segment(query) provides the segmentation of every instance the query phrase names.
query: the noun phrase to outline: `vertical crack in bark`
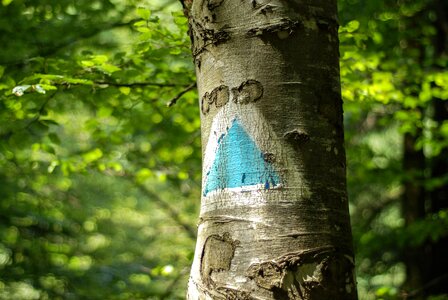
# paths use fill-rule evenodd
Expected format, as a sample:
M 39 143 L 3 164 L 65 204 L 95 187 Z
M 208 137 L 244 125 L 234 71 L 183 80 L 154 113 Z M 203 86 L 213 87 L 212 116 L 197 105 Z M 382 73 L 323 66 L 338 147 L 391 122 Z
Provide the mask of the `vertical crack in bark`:
M 188 19 L 190 15 L 190 11 L 193 3 L 193 0 L 180 0 L 181 3 L 183 8 L 184 15 L 185 15 Z
M 342 99 L 339 93 L 333 90 L 331 86 L 326 87 L 322 90 L 327 91 L 325 94 L 323 92 L 317 91 L 315 93 L 317 100 L 317 112 L 320 117 L 322 117 L 329 123 L 337 128 L 342 128 L 343 119 L 342 118 L 343 113 L 342 104 Z

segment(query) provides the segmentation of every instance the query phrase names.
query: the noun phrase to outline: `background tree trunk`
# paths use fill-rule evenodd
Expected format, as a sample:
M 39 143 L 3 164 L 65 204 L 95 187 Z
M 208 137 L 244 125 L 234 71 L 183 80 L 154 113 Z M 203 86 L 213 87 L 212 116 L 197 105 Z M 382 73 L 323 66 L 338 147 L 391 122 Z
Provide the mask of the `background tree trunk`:
M 448 273 L 446 269 L 448 265 L 448 236 L 441 236 L 437 241 L 429 242 L 429 252 L 427 257 L 431 257 L 429 264 L 427 263 L 427 268 L 424 281 L 425 295 L 448 294 Z M 437 18 L 435 22 L 436 34 L 434 43 L 436 60 L 448 55 L 448 4 L 446 1 L 438 0 L 434 4 L 437 14 Z M 430 213 L 436 213 L 448 209 L 448 184 L 446 182 L 429 192 L 430 199 L 429 208 Z M 431 178 L 446 178 L 448 175 L 448 148 L 444 147 L 440 154 L 430 160 Z M 438 129 L 448 122 L 448 101 L 435 98 L 433 101 L 434 114 L 433 119 L 437 123 Z
M 418 129 L 415 134 L 405 133 L 404 138 L 403 163 L 403 171 L 406 175 L 403 185 L 404 188 L 402 206 L 403 214 L 406 226 L 409 226 L 425 217 L 425 198 L 424 179 L 425 157 L 422 149 L 416 149 L 417 139 L 422 137 L 422 130 Z M 424 280 L 423 272 L 426 262 L 426 255 L 423 255 L 425 247 L 423 244 L 418 246 L 408 247 L 403 254 L 403 260 L 406 266 L 406 281 L 404 285 L 405 290 L 413 289 L 416 287 L 421 287 Z
M 414 134 L 405 134 L 404 141 L 403 170 L 407 175 L 408 179 L 404 182 L 403 207 L 403 215 L 407 226 L 423 221 L 430 214 L 436 214 L 448 207 L 447 199 L 448 189 L 446 182 L 432 189 L 424 189 L 425 169 L 429 174 L 426 179 L 442 179 L 447 176 L 448 168 L 448 150 L 445 146 L 437 156 L 426 158 L 423 149 L 417 149 L 416 145 L 419 139 L 423 138 L 423 130 L 418 128 Z M 427 239 L 420 245 L 408 247 L 403 255 L 403 259 L 406 266 L 406 281 L 403 288 L 408 291 L 408 296 L 417 299 L 426 299 L 429 295 L 446 294 L 447 290 L 448 276 L 446 269 L 448 258 L 446 254 L 448 250 L 448 239 L 445 235 L 435 240 Z M 446 55 L 448 26 L 448 4 L 444 1 L 436 0 L 431 2 L 422 13 L 427 13 L 432 10 L 436 13 L 433 25 L 436 32 L 433 41 L 434 50 L 432 68 L 439 69 L 436 61 Z M 448 105 L 445 101 L 434 97 L 432 101 L 432 121 L 436 123 L 438 131 L 448 119 Z M 425 46 L 419 37 L 411 37 L 408 43 L 420 52 L 419 63 L 421 68 L 425 67 L 424 61 L 425 57 Z M 415 17 L 410 23 L 414 31 L 422 25 L 418 23 L 419 18 Z M 420 112 L 424 115 L 424 111 L 420 108 Z
M 345 164 L 339 73 L 336 1 L 293 1 L 187 0 L 182 3 L 189 21 L 201 108 L 203 155 L 203 187 L 198 237 L 188 290 L 188 299 L 356 299 L 352 243 L 346 191 Z

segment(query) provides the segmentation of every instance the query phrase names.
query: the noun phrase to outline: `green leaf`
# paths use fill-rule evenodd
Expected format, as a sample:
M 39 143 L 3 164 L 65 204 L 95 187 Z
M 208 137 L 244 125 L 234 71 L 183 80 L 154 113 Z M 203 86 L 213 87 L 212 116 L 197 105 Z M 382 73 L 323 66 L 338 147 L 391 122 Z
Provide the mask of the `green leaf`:
M 116 162 L 110 162 L 107 164 L 107 168 L 108 166 L 109 168 L 115 170 L 113 171 L 119 172 L 123 170 L 123 167 L 120 163 Z
M 84 155 L 82 155 L 85 162 L 86 163 L 88 164 L 93 162 L 99 159 L 103 156 L 103 153 L 101 149 L 97 148 L 93 150 L 83 154 Z
M 70 78 L 64 77 L 64 82 L 74 84 L 89 85 L 93 85 L 94 82 L 92 80 L 84 79 Z
M 101 106 L 97 113 L 97 116 L 101 118 L 102 118 L 111 116 L 113 112 L 113 108 L 111 107 Z
M 131 88 L 129 87 L 119 87 L 119 91 L 123 94 L 125 95 L 129 95 L 129 94 L 131 90 Z
M 95 63 L 93 61 L 89 60 L 82 60 L 81 62 L 81 66 L 89 68 L 95 66 Z
M 13 0 L 2 0 L 2 5 L 4 6 L 8 6 L 9 4 L 13 2 Z
M 139 32 L 144 33 L 148 32 L 151 30 L 147 27 L 138 27 L 136 30 Z
M 49 144 L 41 144 L 41 149 L 46 152 L 51 154 L 55 154 L 55 150 L 53 146 Z
M 107 73 L 111 73 L 110 74 L 121 70 L 122 69 L 116 66 L 111 64 L 105 63 L 98 67 L 101 70 Z
M 188 19 L 183 15 L 181 16 L 175 16 L 174 19 L 174 23 L 178 25 L 186 25 L 188 23 Z
M 147 26 L 147 21 L 141 20 L 143 21 L 138 21 L 133 24 L 135 27 Z
M 152 177 L 153 176 L 153 172 L 150 169 L 146 168 L 142 168 L 137 172 L 136 177 L 137 182 L 142 183 L 146 180 Z
M 349 22 L 345 27 L 345 28 L 347 32 L 351 33 L 359 29 L 360 23 L 358 20 L 353 20 Z
M 146 20 L 149 20 L 151 15 L 151 10 L 140 7 L 138 9 L 137 7 L 137 11 L 138 17 L 139 15 L 142 19 Z
M 58 135 L 54 133 L 50 133 L 48 136 L 51 142 L 57 145 L 59 145 L 61 143 L 60 139 Z
M 53 90 L 57 90 L 57 87 L 53 85 L 45 84 L 39 84 L 40 87 L 46 91 Z

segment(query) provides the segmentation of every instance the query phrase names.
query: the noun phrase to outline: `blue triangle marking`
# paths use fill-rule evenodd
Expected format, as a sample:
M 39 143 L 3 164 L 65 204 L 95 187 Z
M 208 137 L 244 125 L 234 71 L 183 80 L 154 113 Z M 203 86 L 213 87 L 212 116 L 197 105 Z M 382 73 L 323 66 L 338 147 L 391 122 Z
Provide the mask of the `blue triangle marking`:
M 262 152 L 244 129 L 238 119 L 234 119 L 229 130 L 218 139 L 218 145 L 215 157 L 212 165 L 206 175 L 206 181 L 203 193 L 204 196 L 213 191 L 221 189 L 258 185 L 263 185 L 265 189 L 270 189 L 280 184 L 280 177 L 271 164 L 265 160 Z

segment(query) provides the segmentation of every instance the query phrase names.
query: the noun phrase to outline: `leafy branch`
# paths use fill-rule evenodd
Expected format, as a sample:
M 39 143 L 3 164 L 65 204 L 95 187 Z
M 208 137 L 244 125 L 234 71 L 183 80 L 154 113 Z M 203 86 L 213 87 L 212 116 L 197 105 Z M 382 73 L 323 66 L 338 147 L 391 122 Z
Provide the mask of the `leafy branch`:
M 17 67 L 25 65 L 27 60 L 31 59 L 35 57 L 49 57 L 56 54 L 61 50 L 71 46 L 79 42 L 93 37 L 103 32 L 122 27 L 130 26 L 140 19 L 133 19 L 126 22 L 119 21 L 112 23 L 104 24 L 98 28 L 95 28 L 89 31 L 84 32 L 77 36 L 63 41 L 58 44 L 53 45 L 41 48 L 36 52 L 31 54 L 27 57 L 23 57 L 12 61 L 1 61 L 0 65 L 14 66 Z
M 180 216 L 179 212 L 157 194 L 149 190 L 141 184 L 136 184 L 136 185 L 140 191 L 146 195 L 160 207 L 165 210 L 170 217 L 179 225 L 184 229 L 187 234 L 192 240 L 196 240 L 196 230 L 189 224 L 183 221 Z
M 183 95 L 192 90 L 197 86 L 196 83 L 192 83 L 170 100 L 167 104 L 168 107 L 171 107 L 177 103 L 177 102 Z

